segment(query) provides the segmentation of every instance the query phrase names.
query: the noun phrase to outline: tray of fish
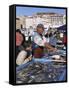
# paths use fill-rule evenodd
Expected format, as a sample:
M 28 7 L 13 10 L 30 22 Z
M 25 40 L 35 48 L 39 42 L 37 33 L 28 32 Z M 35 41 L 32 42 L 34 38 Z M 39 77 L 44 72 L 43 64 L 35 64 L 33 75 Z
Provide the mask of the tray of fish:
M 24 65 L 20 66 L 16 68 L 16 82 L 19 83 L 31 83 L 46 82 L 50 82 L 61 81 L 65 81 L 66 79 L 66 65 L 63 63 L 49 62 L 41 62 L 32 60 L 32 61 Z
M 66 50 L 58 50 L 55 52 L 49 52 L 48 54 L 49 56 L 53 55 L 57 55 L 66 56 Z

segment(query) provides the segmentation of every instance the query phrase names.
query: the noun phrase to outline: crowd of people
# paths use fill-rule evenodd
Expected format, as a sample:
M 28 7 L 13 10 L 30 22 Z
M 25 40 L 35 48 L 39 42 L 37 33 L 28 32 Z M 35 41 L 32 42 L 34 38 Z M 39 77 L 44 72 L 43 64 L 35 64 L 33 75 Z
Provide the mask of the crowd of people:
M 32 33 L 32 40 L 30 43 L 29 40 L 27 41 L 26 42 L 25 35 L 22 33 L 21 32 L 18 28 L 18 30 L 16 30 L 16 64 L 17 66 L 23 64 L 24 64 L 30 61 L 30 59 L 31 61 L 33 57 L 36 58 L 42 58 L 44 55 L 44 49 L 47 49 L 50 53 L 50 51 L 54 52 L 58 50 L 57 49 L 56 46 L 55 48 L 57 39 L 55 36 L 57 34 L 53 33 L 55 34 L 50 33 L 44 34 L 46 35 L 43 34 L 44 30 L 44 28 L 43 24 L 38 24 L 36 28 L 36 33 L 35 31 L 33 35 Z M 49 35 L 49 39 L 48 37 Z

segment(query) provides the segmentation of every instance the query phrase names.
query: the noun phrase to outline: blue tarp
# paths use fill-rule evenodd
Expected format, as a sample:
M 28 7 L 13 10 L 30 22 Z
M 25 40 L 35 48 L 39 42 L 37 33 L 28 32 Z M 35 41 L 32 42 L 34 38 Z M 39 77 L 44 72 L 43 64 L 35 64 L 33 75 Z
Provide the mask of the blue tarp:
M 57 28 L 59 31 L 66 31 L 67 29 L 66 25 L 64 25 Z

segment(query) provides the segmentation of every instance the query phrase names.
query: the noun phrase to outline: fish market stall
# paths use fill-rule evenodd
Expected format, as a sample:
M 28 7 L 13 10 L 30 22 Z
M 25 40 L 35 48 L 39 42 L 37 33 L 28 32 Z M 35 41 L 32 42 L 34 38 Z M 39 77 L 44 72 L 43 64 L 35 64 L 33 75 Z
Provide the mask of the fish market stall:
M 19 83 L 31 83 L 46 82 L 52 82 L 61 81 L 65 81 L 66 79 L 66 51 L 64 50 L 59 50 L 55 53 L 49 53 L 48 56 L 44 56 L 44 57 L 40 59 L 34 58 L 33 57 L 31 61 L 25 64 L 21 65 L 16 68 L 16 82 Z

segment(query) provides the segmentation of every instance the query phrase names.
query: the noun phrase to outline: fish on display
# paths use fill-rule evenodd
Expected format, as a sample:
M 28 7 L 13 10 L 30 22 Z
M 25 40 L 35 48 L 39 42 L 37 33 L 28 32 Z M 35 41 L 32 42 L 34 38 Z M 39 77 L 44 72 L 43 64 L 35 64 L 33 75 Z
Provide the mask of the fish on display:
M 28 65 L 28 66 L 22 69 L 21 70 L 18 74 L 17 72 L 16 79 L 16 81 L 20 83 L 21 80 L 21 83 L 28 83 L 41 82 L 46 82 L 59 81 L 59 79 L 65 68 L 66 68 L 64 64 L 52 62 L 53 63 L 45 63 L 35 62 Z

